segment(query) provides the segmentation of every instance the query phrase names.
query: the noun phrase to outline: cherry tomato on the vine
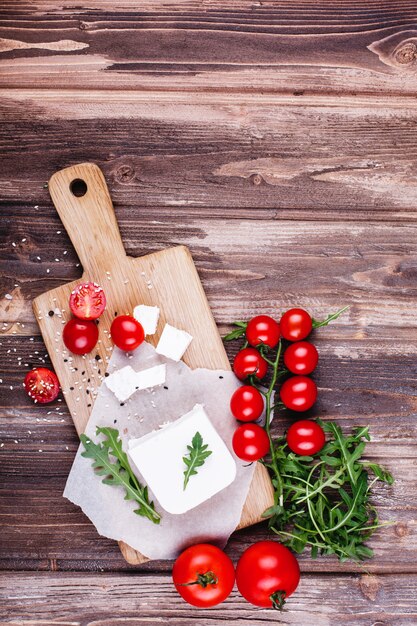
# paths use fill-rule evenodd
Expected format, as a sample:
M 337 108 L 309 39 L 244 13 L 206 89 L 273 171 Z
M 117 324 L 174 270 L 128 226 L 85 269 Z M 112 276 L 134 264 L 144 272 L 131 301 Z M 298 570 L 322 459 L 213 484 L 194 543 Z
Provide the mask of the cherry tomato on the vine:
M 93 349 L 97 342 L 99 333 L 97 325 L 94 321 L 86 321 L 75 318 L 73 318 L 65 324 L 63 332 L 63 340 L 65 345 L 70 352 L 81 355 L 88 353 Z
M 260 315 L 253 318 L 248 322 L 246 330 L 246 337 L 250 345 L 257 346 L 260 344 L 264 344 L 273 349 L 278 343 L 280 335 L 280 328 L 278 323 L 272 318 L 266 315 Z
M 245 348 L 238 352 L 234 360 L 233 367 L 234 372 L 239 379 L 243 380 L 253 374 L 258 380 L 264 378 L 267 372 L 268 365 L 264 358 L 261 355 L 255 348 Z
M 299 565 L 294 555 L 282 544 L 272 541 L 260 541 L 247 548 L 240 558 L 236 570 L 236 581 L 238 589 L 245 599 L 256 606 L 267 607 L 273 607 L 281 610 L 286 599 L 295 591 L 299 583 L 300 577 Z
M 280 396 L 283 403 L 288 409 L 301 412 L 306 411 L 312 407 L 316 400 L 317 396 L 317 389 L 316 385 L 309 377 L 303 376 L 295 376 L 286 380 L 283 384 L 280 390 Z
M 270 446 L 268 437 L 265 431 L 261 426 L 251 423 L 241 425 L 237 428 L 233 436 L 232 443 L 235 454 L 241 459 L 249 462 L 256 461 L 263 457 L 268 453 Z
M 307 456 L 315 454 L 321 450 L 325 443 L 325 434 L 320 425 L 313 421 L 305 420 L 301 420 L 292 424 L 288 430 L 286 437 L 289 448 L 295 453 L 302 456 Z
M 281 334 L 286 340 L 294 342 L 295 341 L 299 341 L 305 339 L 310 333 L 312 329 L 312 319 L 308 312 L 299 308 L 294 308 L 285 312 L 282 316 L 280 322 L 280 326 Z
M 240 421 L 249 422 L 257 420 L 262 414 L 264 407 L 264 400 L 259 390 L 254 387 L 248 385 L 244 385 L 236 390 L 231 397 L 230 405 L 231 411 L 235 418 Z
M 310 374 L 316 368 L 319 357 L 318 352 L 315 346 L 309 342 L 305 341 L 300 341 L 292 344 L 284 351 L 284 363 L 288 370 L 295 374 L 302 375 Z
M 104 312 L 106 305 L 106 299 L 104 291 L 98 284 L 91 282 L 87 282 L 76 286 L 74 290 L 71 293 L 69 302 L 71 311 L 77 318 L 85 320 L 95 320 Z
M 36 403 L 49 403 L 56 399 L 59 393 L 59 382 L 55 373 L 49 369 L 41 367 L 42 368 L 35 368 L 27 373 L 24 380 L 24 386 L 27 393 Z
M 113 341 L 117 347 L 126 352 L 135 350 L 144 340 L 145 336 L 143 327 L 133 316 L 125 315 L 120 315 L 113 320 L 110 330 L 111 336 Z
M 230 594 L 233 588 L 235 580 L 235 572 L 233 564 L 229 557 L 221 550 L 212 544 L 197 544 L 186 549 L 178 558 L 174 564 L 172 574 L 175 587 L 184 600 L 194 607 L 212 607 L 224 601 Z

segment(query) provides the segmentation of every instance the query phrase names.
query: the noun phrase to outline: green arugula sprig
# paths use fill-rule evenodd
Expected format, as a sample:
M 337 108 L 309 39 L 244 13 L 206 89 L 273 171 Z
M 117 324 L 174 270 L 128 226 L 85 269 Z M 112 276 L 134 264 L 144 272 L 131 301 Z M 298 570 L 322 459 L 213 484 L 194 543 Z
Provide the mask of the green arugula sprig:
M 110 427 L 97 427 L 96 434 L 101 434 L 105 436 L 105 440 L 100 443 L 95 443 L 83 433 L 80 438 L 85 450 L 82 454 L 83 457 L 93 459 L 93 468 L 99 476 L 103 476 L 102 482 L 107 485 L 114 486 L 119 486 L 125 488 L 125 500 L 131 500 L 136 502 L 140 506 L 132 511 L 136 514 L 147 518 L 155 524 L 159 524 L 161 520 L 160 514 L 155 510 L 154 503 L 149 500 L 148 490 L 147 486 L 142 486 L 137 479 L 130 466 L 127 455 L 123 450 L 118 430 Z
M 329 437 L 323 449 L 315 457 L 299 456 L 290 451 L 283 437 L 274 442 L 274 466 L 268 460 L 264 464 L 271 470 L 273 483 L 276 488 L 275 467 L 282 482 L 282 506 L 278 502 L 264 513 L 264 517 L 270 517 L 269 526 L 289 548 L 300 554 L 306 547 L 311 547 L 311 556 L 335 554 L 342 561 L 349 559 L 360 561 L 371 557 L 374 551 L 364 544 L 375 530 L 385 524 L 379 524 L 376 510 L 370 502 L 371 488 L 377 480 L 392 484 L 393 476 L 379 465 L 361 460 L 366 444 L 370 439 L 368 428 L 355 428 L 351 435 L 344 436 L 341 429 L 336 423 L 317 420 Z M 370 482 L 370 471 L 376 477 Z
M 188 484 L 190 477 L 197 474 L 197 468 L 203 466 L 206 460 L 212 453 L 212 451 L 208 450 L 208 444 L 203 444 L 203 440 L 200 433 L 196 432 L 192 439 L 191 445 L 187 445 L 188 454 L 182 458 L 186 466 L 184 473 L 184 479 L 183 490 L 185 490 Z

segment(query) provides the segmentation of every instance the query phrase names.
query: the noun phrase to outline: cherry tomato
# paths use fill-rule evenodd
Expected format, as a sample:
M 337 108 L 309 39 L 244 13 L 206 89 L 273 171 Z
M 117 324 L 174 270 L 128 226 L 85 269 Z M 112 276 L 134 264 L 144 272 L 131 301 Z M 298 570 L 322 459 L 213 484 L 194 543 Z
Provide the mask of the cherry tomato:
M 295 376 L 285 381 L 282 386 L 280 392 L 280 396 L 283 403 L 286 407 L 292 410 L 301 412 L 310 409 L 316 401 L 317 395 L 317 388 L 315 383 L 310 378 L 303 376 Z
M 133 351 L 144 341 L 145 335 L 142 325 L 133 317 L 128 315 L 120 315 L 113 320 L 110 330 L 112 339 L 117 347 L 124 351 Z
M 241 459 L 249 462 L 256 461 L 263 457 L 268 453 L 270 446 L 268 437 L 264 429 L 260 426 L 256 424 L 251 423 L 249 424 L 243 424 L 237 428 L 233 436 L 232 443 L 235 454 Z
M 325 443 L 325 434 L 320 425 L 313 421 L 305 420 L 301 420 L 292 424 L 288 430 L 286 438 L 289 448 L 295 453 L 302 456 L 314 455 L 322 449 Z
M 314 345 L 306 341 L 301 341 L 292 344 L 284 351 L 284 363 L 288 370 L 295 374 L 302 375 L 310 374 L 317 366 L 319 356 L 317 350 Z
M 193 606 L 200 607 L 212 607 L 224 601 L 230 594 L 233 588 L 235 580 L 235 573 L 233 564 L 229 557 L 220 549 L 210 544 L 197 544 L 186 549 L 178 558 L 174 564 L 172 574 L 174 584 L 178 592 L 186 602 Z
M 41 367 L 42 368 L 35 368 L 27 373 L 24 380 L 24 386 L 29 397 L 33 399 L 35 403 L 49 403 L 56 399 L 59 393 L 59 382 L 55 373 L 49 369 Z
M 98 284 L 91 282 L 78 285 L 71 293 L 69 304 L 73 315 L 80 319 L 87 320 L 94 320 L 100 317 L 104 311 L 106 306 L 106 299 L 104 291 Z
M 277 609 L 282 609 L 285 599 L 295 591 L 299 583 L 300 573 L 298 562 L 290 550 L 281 544 L 273 541 L 261 541 L 252 545 L 244 551 L 238 562 L 236 570 L 236 582 L 240 593 L 248 602 L 261 607 L 273 607 Z
M 68 350 L 73 353 L 82 355 L 91 351 L 97 343 L 99 333 L 96 323 L 92 321 L 85 321 L 74 318 L 65 323 L 63 334 L 63 341 Z
M 250 375 L 255 375 L 258 380 L 264 378 L 267 372 L 267 363 L 265 360 L 255 348 L 245 348 L 238 352 L 234 360 L 233 367 L 234 372 L 239 379 L 243 380 Z
M 248 322 L 246 330 L 246 337 L 250 345 L 256 346 L 260 344 L 264 344 L 272 348 L 274 348 L 278 343 L 280 335 L 280 328 L 278 323 L 272 318 L 266 315 L 260 315 L 253 318 Z
M 312 318 L 305 310 L 297 308 L 293 308 L 284 313 L 280 321 L 280 328 L 282 336 L 289 341 L 299 341 L 305 339 L 310 333 L 312 329 Z
M 235 418 L 240 421 L 249 422 L 257 420 L 262 414 L 264 407 L 264 401 L 262 396 L 258 389 L 248 385 L 240 387 L 232 394 L 230 405 L 231 411 Z

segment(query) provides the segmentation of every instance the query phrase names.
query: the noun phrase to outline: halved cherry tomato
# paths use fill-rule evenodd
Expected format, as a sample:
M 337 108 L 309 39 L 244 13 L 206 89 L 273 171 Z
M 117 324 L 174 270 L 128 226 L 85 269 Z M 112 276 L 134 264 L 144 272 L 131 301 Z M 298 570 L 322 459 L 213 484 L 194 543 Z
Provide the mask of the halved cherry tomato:
M 55 373 L 47 368 L 40 367 L 42 368 L 35 368 L 27 373 L 24 380 L 24 386 L 29 397 L 33 399 L 35 403 L 49 403 L 56 399 L 59 393 L 59 382 Z
M 309 377 L 303 376 L 295 376 L 285 381 L 281 387 L 280 396 L 283 403 L 286 407 L 292 410 L 301 412 L 306 411 L 312 407 L 317 398 L 317 388 L 314 382 Z
M 210 544 L 198 544 L 188 548 L 179 556 L 174 565 L 172 573 L 174 584 L 178 592 L 186 602 L 193 606 L 200 607 L 212 607 L 224 601 L 230 594 L 233 588 L 235 580 L 235 572 L 233 564 L 229 557 L 220 549 Z
M 315 346 L 309 342 L 305 341 L 300 341 L 292 344 L 284 351 L 284 363 L 288 370 L 295 374 L 302 375 L 310 374 L 316 368 L 319 357 L 318 352 Z
M 103 289 L 97 284 L 93 282 L 89 282 L 78 285 L 71 293 L 69 304 L 73 315 L 80 319 L 87 320 L 94 320 L 100 317 L 104 311 L 106 306 L 106 297 Z
M 267 372 L 268 365 L 264 358 L 261 355 L 255 348 L 245 348 L 238 352 L 234 360 L 233 367 L 233 371 L 240 380 L 243 380 L 252 374 L 258 379 L 264 378 Z
M 295 453 L 302 456 L 307 456 L 315 454 L 321 450 L 325 443 L 325 434 L 320 425 L 313 421 L 305 420 L 299 420 L 291 425 L 286 435 L 287 443 L 290 449 Z
M 282 336 L 289 341 L 299 341 L 305 339 L 310 333 L 312 329 L 312 319 L 308 312 L 299 308 L 294 308 L 285 312 L 282 316 L 280 322 L 280 328 Z
M 70 352 L 81 355 L 88 353 L 93 349 L 97 342 L 99 333 L 96 323 L 92 321 L 85 321 L 74 318 L 65 323 L 63 334 L 63 340 L 65 345 Z
M 268 453 L 270 446 L 268 437 L 265 431 L 261 426 L 251 423 L 241 425 L 237 428 L 233 436 L 232 443 L 235 454 L 241 459 L 249 462 L 256 461 L 263 457 Z
M 245 385 L 236 389 L 231 398 L 230 405 L 231 411 L 235 418 L 240 421 L 249 422 L 257 420 L 261 415 L 264 409 L 264 401 L 262 396 L 258 389 L 249 385 Z
M 273 349 L 278 343 L 280 335 L 280 328 L 278 323 L 272 318 L 266 315 L 260 315 L 253 318 L 248 322 L 246 330 L 246 337 L 250 345 L 257 346 L 260 344 L 264 344 Z
M 236 570 L 236 581 L 239 591 L 247 601 L 257 606 L 281 609 L 285 601 L 297 588 L 300 578 L 300 569 L 296 558 L 284 545 L 273 541 L 261 541 L 252 545 L 244 551 L 238 562 Z
M 127 315 L 120 315 L 113 320 L 110 330 L 111 336 L 113 341 L 117 347 L 126 352 L 135 350 L 144 340 L 145 336 L 143 327 L 134 317 Z

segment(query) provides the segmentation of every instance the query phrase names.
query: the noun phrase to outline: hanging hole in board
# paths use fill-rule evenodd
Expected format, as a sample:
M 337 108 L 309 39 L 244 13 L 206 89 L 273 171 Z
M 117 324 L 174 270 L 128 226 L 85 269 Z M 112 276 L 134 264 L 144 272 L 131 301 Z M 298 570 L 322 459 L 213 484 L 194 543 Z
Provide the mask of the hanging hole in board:
M 77 197 L 83 197 L 87 192 L 87 185 L 85 181 L 81 179 L 74 179 L 70 184 L 70 189 L 73 195 Z

